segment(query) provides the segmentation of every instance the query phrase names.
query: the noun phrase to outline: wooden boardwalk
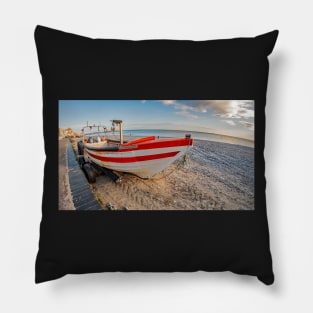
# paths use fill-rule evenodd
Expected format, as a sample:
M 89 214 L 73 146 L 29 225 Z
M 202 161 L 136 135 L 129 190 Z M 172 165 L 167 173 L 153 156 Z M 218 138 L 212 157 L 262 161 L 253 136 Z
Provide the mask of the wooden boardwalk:
M 91 190 L 86 178 L 83 172 L 80 168 L 76 159 L 76 157 L 70 142 L 68 143 L 67 152 L 68 168 L 68 172 L 70 187 L 74 205 L 76 210 L 102 210 L 102 208 L 98 201 L 96 200 L 94 195 Z

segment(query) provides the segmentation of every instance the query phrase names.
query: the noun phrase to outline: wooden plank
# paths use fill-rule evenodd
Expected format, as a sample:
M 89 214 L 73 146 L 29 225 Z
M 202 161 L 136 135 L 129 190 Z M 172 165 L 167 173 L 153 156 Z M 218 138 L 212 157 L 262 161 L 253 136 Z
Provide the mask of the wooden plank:
M 101 206 L 95 197 L 82 170 L 80 168 L 75 155 L 71 144 L 69 142 L 67 151 L 68 157 L 68 172 L 71 191 L 72 196 L 74 205 L 77 210 L 103 210 Z

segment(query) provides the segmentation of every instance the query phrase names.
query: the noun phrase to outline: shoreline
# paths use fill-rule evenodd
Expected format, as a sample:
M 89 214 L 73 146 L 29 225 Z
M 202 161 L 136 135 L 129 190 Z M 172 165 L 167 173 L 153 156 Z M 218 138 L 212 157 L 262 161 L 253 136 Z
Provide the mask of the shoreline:
M 176 130 L 158 129 L 124 129 L 123 132 L 132 131 L 146 131 L 144 130 L 151 131 L 166 131 L 171 132 L 171 131 L 175 132 L 188 133 L 196 133 L 208 135 L 221 136 L 230 138 L 237 139 L 241 140 L 254 142 L 254 140 L 249 139 L 245 138 L 232 136 L 228 135 L 215 133 L 209 132 L 205 132 L 190 130 L 182 130 L 178 129 Z M 207 140 L 205 139 L 198 139 L 201 140 Z

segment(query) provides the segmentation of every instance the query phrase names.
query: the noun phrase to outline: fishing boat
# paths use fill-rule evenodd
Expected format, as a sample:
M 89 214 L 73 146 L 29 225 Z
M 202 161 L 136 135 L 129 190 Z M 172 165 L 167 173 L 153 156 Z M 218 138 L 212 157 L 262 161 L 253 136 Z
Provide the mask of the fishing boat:
M 129 141 L 123 141 L 123 120 L 112 120 L 113 127 L 119 125 L 119 140 L 110 139 L 106 136 L 95 135 L 93 136 L 85 136 L 83 130 L 83 149 L 85 158 L 103 168 L 114 171 L 131 173 L 142 178 L 150 178 L 160 172 L 171 164 L 180 157 L 184 156 L 193 145 L 193 140 L 189 134 L 182 138 L 161 138 L 154 136 L 150 136 Z

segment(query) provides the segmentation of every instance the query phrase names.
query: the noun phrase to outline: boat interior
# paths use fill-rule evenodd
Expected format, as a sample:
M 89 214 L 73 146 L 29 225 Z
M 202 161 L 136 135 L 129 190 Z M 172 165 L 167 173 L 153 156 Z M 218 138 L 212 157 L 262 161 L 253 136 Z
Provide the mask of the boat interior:
M 115 151 L 124 148 L 132 147 L 137 144 L 149 141 L 153 141 L 157 138 L 155 136 L 151 136 L 142 138 L 135 139 L 131 141 L 124 141 L 122 145 L 119 140 L 107 138 L 103 136 L 102 137 L 98 136 L 89 136 L 91 137 L 84 138 L 84 144 L 88 149 L 93 150 L 100 150 Z

